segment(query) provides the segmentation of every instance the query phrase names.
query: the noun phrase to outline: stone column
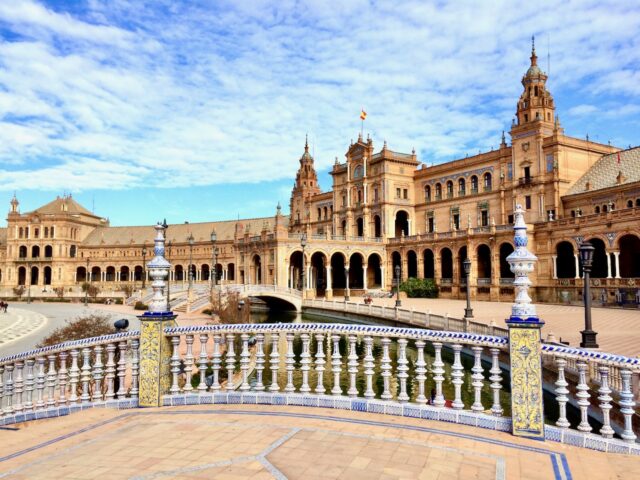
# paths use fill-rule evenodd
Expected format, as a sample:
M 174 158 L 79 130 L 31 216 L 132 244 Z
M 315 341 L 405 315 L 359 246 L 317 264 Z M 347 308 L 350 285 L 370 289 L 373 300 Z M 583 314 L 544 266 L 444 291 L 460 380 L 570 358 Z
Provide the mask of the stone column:
M 615 270 L 615 278 L 619 279 L 621 278 L 620 271 L 620 267 L 619 258 L 620 252 L 618 251 L 614 251 L 613 254 L 614 254 Z
M 368 289 L 367 282 L 367 267 L 365 266 L 363 266 L 363 289 L 366 291 Z
M 536 310 L 528 294 L 528 289 L 531 283 L 527 275 L 532 272 L 537 259 L 527 248 L 527 229 L 524 219 L 524 212 L 521 205 L 517 205 L 514 213 L 515 251 L 506 258 L 515 276 L 514 284 L 516 295 L 510 318 L 506 320 L 509 331 L 512 423 L 512 433 L 517 436 L 539 439 L 544 439 L 544 422 L 541 355 L 541 329 L 544 324 L 537 316 Z
M 149 304 L 149 310 L 139 317 L 141 324 L 140 347 L 140 357 L 139 406 L 146 407 L 155 407 L 162 406 L 162 396 L 169 393 L 171 382 L 170 360 L 172 351 L 172 346 L 169 338 L 164 335 L 164 328 L 176 326 L 175 315 L 170 311 L 164 294 L 165 282 L 170 266 L 169 262 L 164 257 L 164 227 L 159 223 L 155 226 L 156 232 L 154 251 L 155 256 L 147 265 L 147 269 L 150 273 L 154 295 Z
M 557 255 L 552 255 L 552 277 L 553 279 L 557 279 Z
M 608 279 L 613 278 L 612 275 L 611 255 L 611 253 L 610 252 L 606 252 L 607 262 L 607 277 Z
M 384 289 L 386 285 L 385 271 L 385 267 L 382 265 L 380 266 L 381 278 L 381 289 Z
M 579 256 L 576 252 L 574 255 L 575 265 L 575 279 L 579 279 L 580 278 L 579 269 Z
M 332 289 L 331 265 L 327 265 L 326 270 L 326 283 L 325 298 L 329 300 L 333 298 Z

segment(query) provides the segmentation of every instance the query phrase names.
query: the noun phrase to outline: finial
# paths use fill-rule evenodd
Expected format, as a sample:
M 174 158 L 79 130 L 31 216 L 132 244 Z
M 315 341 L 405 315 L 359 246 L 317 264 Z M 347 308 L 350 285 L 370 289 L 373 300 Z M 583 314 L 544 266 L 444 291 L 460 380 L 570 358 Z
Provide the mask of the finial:
M 305 134 L 305 151 L 307 154 L 309 150 L 308 143 L 308 134 Z
M 528 241 L 527 228 L 524 218 L 524 211 L 521 204 L 517 204 L 514 213 L 514 240 L 515 250 L 506 259 L 510 266 L 511 271 L 515 274 L 515 279 L 513 284 L 516 290 L 516 294 L 514 302 L 512 306 L 512 313 L 508 321 L 517 322 L 539 322 L 535 307 L 532 303 L 528 291 L 531 282 L 528 276 L 534 270 L 534 266 L 537 261 L 537 257 L 530 252 L 527 248 Z
M 384 140 L 383 147 L 384 150 L 388 149 L 387 148 L 387 142 L 388 141 Z
M 279 201 L 278 200 L 277 207 L 276 215 L 281 215 L 281 205 Z
M 501 146 L 506 146 L 506 139 L 504 129 L 502 132 L 501 142 Z
M 536 66 L 537 64 L 537 57 L 535 49 L 535 38 L 536 37 L 532 36 L 532 50 L 530 60 L 531 58 L 531 64 L 532 66 Z
M 416 156 L 414 155 L 416 155 L 416 151 L 414 146 L 412 149 L 412 155 Z
M 336 155 L 334 164 L 337 165 L 339 164 L 338 158 Z
M 358 135 L 358 141 L 361 142 L 362 142 L 362 135 L 361 131 Z

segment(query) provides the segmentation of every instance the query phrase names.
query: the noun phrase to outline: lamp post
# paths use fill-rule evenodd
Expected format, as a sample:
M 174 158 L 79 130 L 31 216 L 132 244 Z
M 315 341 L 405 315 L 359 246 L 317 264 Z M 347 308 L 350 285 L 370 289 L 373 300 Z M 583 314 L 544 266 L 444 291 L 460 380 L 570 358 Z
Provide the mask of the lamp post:
M 171 311 L 170 302 L 170 282 L 171 270 L 169 270 L 167 277 L 167 307 L 169 311 Z M 167 244 L 167 253 L 166 258 L 168 262 L 170 260 L 169 259 L 171 251 L 172 242 L 170 240 Z M 165 239 L 166 237 L 166 227 L 165 229 Z
M 142 287 L 144 290 L 146 287 L 146 257 L 147 251 L 146 246 L 144 243 L 143 245 L 142 251 L 143 265 Z
M 395 276 L 396 282 L 396 299 L 395 306 L 397 307 L 401 307 L 401 301 L 399 297 L 401 272 L 401 265 L 397 264 L 394 269 Z
M 211 283 L 211 288 L 210 297 L 212 308 L 211 307 L 210 312 L 212 319 L 214 315 L 213 302 L 213 293 L 217 283 L 217 271 L 216 267 L 217 261 L 217 246 L 216 248 L 217 234 L 214 228 L 211 233 L 210 237 L 212 245 L 212 267 L 210 271 Z M 221 309 L 221 305 L 219 303 L 218 307 L 219 311 Z
M 31 264 L 28 264 L 28 272 L 29 276 L 28 289 L 27 303 L 30 304 L 31 302 L 31 295 L 30 295 L 32 279 L 32 270 Z
M 84 307 L 88 306 L 88 291 L 90 286 L 91 276 L 90 272 L 89 271 L 89 258 L 88 256 L 86 260 L 85 281 L 86 285 L 85 290 Z
M 189 255 L 188 278 L 188 295 L 189 303 L 191 298 L 192 278 L 192 255 L 194 240 L 192 233 L 190 233 L 188 238 L 187 239 L 189 246 L 190 253 Z
M 595 249 L 590 242 L 582 242 L 579 248 L 580 259 L 582 266 L 584 275 L 583 286 L 583 291 L 585 314 L 585 329 L 581 331 L 582 339 L 580 346 L 583 348 L 599 348 L 596 339 L 597 332 L 593 331 L 592 327 L 591 312 L 590 274 Z
M 302 289 L 302 296 L 304 299 L 305 293 L 305 273 L 306 267 L 305 250 L 307 243 L 307 239 L 306 234 L 302 234 L 300 243 L 302 248 L 302 269 L 301 273 L 302 283 L 301 287 Z
M 473 311 L 470 304 L 470 282 L 471 262 L 468 256 L 463 262 L 463 266 L 466 279 L 466 298 L 465 319 L 473 318 Z

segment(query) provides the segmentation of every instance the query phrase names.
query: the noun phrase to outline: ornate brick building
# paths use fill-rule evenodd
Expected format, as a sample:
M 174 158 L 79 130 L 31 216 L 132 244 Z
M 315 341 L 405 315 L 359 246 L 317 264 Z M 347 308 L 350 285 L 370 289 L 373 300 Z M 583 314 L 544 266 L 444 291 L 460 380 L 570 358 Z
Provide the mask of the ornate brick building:
M 530 249 L 541 259 L 534 280 L 538 301 L 566 301 L 578 299 L 582 288 L 576 248 L 581 241 L 590 240 L 596 248 L 593 283 L 600 300 L 633 299 L 640 274 L 640 148 L 623 149 L 565 135 L 556 112 L 554 99 L 547 87 L 547 75 L 538 67 L 536 52 L 532 48 L 529 67 L 522 79 L 523 92 L 516 104 L 516 114 L 510 130 L 510 145 L 503 132 L 499 149 L 428 167 L 420 162 L 415 152 L 409 154 L 394 152 L 385 143 L 377 153 L 371 138 L 359 138 L 347 148 L 344 164 L 336 160 L 331 173 L 333 180 L 332 190 L 321 192 L 313 160 L 306 141 L 291 196 L 289 217 L 282 215 L 279 206 L 273 217 L 235 221 L 172 225 L 168 229 L 168 256 L 173 265 L 172 282 L 185 282 L 190 271 L 195 282 L 208 282 L 213 269 L 222 282 L 275 284 L 304 289 L 308 296 L 330 296 L 350 290 L 388 289 L 394 279 L 395 265 L 400 266 L 402 277 L 434 278 L 443 296 L 464 297 L 465 279 L 461 265 L 468 256 L 472 261 L 470 280 L 474 297 L 485 299 L 512 298 L 512 274 L 505 259 L 513 250 L 511 226 L 515 204 L 523 204 L 531 231 Z M 110 227 L 107 220 L 94 215 L 67 195 L 29 213 L 20 214 L 18 199 L 12 198 L 6 229 L 0 229 L 0 283 L 5 290 L 18 285 L 73 286 L 89 280 L 115 289 L 123 283 L 141 284 L 144 271 L 142 249 L 152 247 L 152 227 Z M 215 244 L 210 240 L 212 230 L 218 235 Z

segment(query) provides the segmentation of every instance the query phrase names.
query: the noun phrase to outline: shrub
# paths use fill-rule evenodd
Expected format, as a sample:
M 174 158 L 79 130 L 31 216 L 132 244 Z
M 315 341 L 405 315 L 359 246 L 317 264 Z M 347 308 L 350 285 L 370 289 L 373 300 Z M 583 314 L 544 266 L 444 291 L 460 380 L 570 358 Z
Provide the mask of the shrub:
M 73 320 L 67 320 L 66 325 L 56 329 L 48 336 L 39 343 L 35 348 L 39 348 L 69 341 L 98 336 L 115 333 L 115 330 L 111 322 L 111 316 L 104 314 L 90 314 L 90 315 L 79 317 Z
M 15 287 L 13 289 L 14 296 L 15 295 L 19 298 L 21 298 L 25 291 L 26 290 L 24 286 L 22 285 Z
M 438 289 L 434 280 L 430 279 L 409 278 L 406 282 L 401 283 L 400 288 L 401 291 L 406 292 L 407 296 L 411 298 L 437 298 L 438 294 Z
M 214 293 L 211 304 L 211 308 L 202 312 L 211 316 L 211 312 L 218 316 L 220 323 L 225 324 L 250 323 L 250 307 L 248 299 L 242 299 L 237 292 L 230 292 L 224 296 Z
M 122 284 L 121 286 L 121 290 L 124 292 L 126 297 L 131 297 L 134 291 L 134 286 L 130 284 Z
M 141 310 L 145 311 L 148 310 L 148 305 L 144 303 L 141 301 L 137 301 L 134 306 L 134 309 L 137 310 Z
M 64 287 L 57 287 L 53 289 L 57 297 L 61 299 L 64 297 L 65 290 Z

